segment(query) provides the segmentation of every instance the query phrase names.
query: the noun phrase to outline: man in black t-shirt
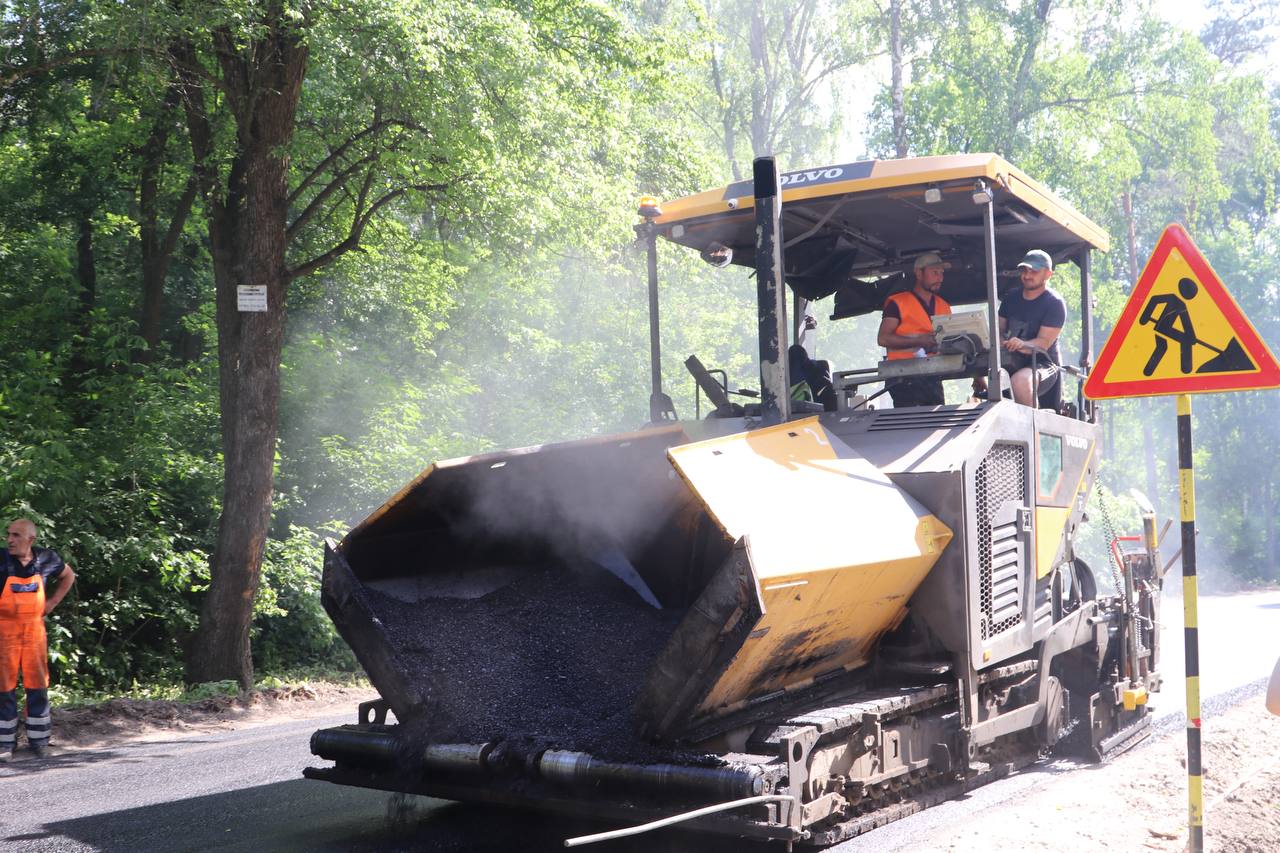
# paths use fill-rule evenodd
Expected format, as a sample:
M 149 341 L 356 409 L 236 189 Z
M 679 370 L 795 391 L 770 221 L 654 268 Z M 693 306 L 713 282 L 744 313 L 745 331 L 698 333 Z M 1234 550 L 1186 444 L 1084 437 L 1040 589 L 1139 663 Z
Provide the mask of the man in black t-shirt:
M 1033 250 L 1025 255 L 1019 266 L 1022 287 L 1005 295 L 999 309 L 999 327 L 1005 354 L 1001 361 L 1009 373 L 1015 402 L 1035 407 L 1032 365 L 1033 347 L 1046 351 L 1048 356 L 1040 355 L 1033 361 L 1039 377 L 1039 389 L 1042 394 L 1059 380 L 1059 366 L 1061 362 L 1058 339 L 1066 320 L 1066 306 L 1064 300 L 1047 286 L 1053 272 L 1053 261 L 1045 251 Z
M 75 581 L 75 572 L 55 551 L 34 546 L 36 527 L 28 519 L 17 519 L 7 527 L 7 550 L 0 550 L 0 761 L 7 761 L 15 750 L 17 727 L 17 687 L 20 676 L 26 692 L 26 730 L 28 742 L 37 758 L 47 754 L 51 723 L 48 695 L 47 641 L 44 619 L 63 599 Z

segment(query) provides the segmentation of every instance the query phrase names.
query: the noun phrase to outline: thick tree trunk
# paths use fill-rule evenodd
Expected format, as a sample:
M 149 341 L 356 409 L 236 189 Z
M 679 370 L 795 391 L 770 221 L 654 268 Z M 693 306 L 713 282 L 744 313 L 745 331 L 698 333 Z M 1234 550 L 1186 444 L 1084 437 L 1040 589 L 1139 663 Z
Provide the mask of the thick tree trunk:
M 187 675 L 192 682 L 234 679 L 247 688 L 252 682 L 249 634 L 262 557 L 270 521 L 275 443 L 277 434 L 285 286 L 283 229 L 254 229 L 249 225 L 270 217 L 271 199 L 265 184 L 247 191 L 240 210 L 231 209 L 211 223 L 211 238 L 222 250 L 215 250 L 216 322 L 218 333 L 220 402 L 224 475 L 223 507 L 211 568 L 211 584 L 202 608 L 200 626 L 191 649 Z M 237 309 L 238 284 L 266 286 L 269 311 L 240 313 Z M 270 181 L 273 169 L 260 162 L 247 164 L 245 172 Z
M 232 100 L 246 111 L 237 115 L 237 150 L 226 184 L 226 195 L 212 205 L 209 228 L 215 274 L 222 440 L 225 467 L 223 507 L 211 568 L 211 583 L 202 608 L 200 626 L 188 650 L 187 675 L 192 682 L 233 679 L 248 688 L 253 680 L 249 634 L 262 557 L 270 522 L 280 386 L 280 365 L 289 274 L 285 263 L 288 161 L 285 152 L 292 133 L 306 65 L 306 49 L 296 33 L 278 25 L 251 54 L 260 59 L 252 69 L 238 67 L 246 53 L 223 53 L 224 79 L 231 86 L 255 80 L 254 90 L 234 92 Z M 236 293 L 239 285 L 265 286 L 269 305 L 267 312 L 239 312 Z

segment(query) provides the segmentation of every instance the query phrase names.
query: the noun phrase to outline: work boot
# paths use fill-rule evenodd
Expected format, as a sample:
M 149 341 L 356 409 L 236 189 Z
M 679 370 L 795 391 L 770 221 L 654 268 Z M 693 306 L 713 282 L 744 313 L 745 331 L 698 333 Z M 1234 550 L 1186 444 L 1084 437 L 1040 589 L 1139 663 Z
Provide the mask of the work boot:
M 0 747 L 0 763 L 7 763 L 14 757 L 14 751 L 12 746 L 6 745 L 4 747 Z
M 35 741 L 29 743 L 31 749 L 37 759 L 44 759 L 48 757 L 49 753 L 49 748 L 46 742 L 42 741 Z

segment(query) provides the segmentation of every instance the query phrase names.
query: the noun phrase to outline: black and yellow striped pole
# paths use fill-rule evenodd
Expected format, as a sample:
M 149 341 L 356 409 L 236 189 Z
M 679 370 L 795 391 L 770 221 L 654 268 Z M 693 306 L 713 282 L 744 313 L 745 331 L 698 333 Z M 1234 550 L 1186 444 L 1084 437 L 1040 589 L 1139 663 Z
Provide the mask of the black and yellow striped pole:
M 1201 711 L 1199 677 L 1198 632 L 1198 594 L 1196 569 L 1194 477 L 1192 463 L 1191 402 L 1188 394 L 1177 396 L 1177 424 L 1181 526 L 1185 651 L 1189 838 L 1188 850 L 1192 853 L 1202 853 L 1204 848 L 1203 831 L 1204 809 L 1203 804 L 1201 745 Z
M 1163 231 L 1084 385 L 1084 395 L 1092 400 L 1147 396 L 1176 396 L 1184 608 L 1189 824 L 1188 851 L 1203 853 L 1204 827 L 1201 708 L 1198 642 L 1198 601 L 1195 537 L 1195 512 L 1190 394 L 1280 388 L 1280 363 L 1266 346 L 1183 227 L 1172 223 Z M 1230 328 L 1230 338 L 1225 347 L 1239 353 L 1239 359 L 1218 360 L 1225 350 L 1208 344 L 1214 355 L 1193 365 L 1185 359 L 1163 358 L 1174 338 L 1160 328 L 1164 320 L 1151 320 L 1170 305 L 1178 306 L 1175 321 L 1197 329 Z

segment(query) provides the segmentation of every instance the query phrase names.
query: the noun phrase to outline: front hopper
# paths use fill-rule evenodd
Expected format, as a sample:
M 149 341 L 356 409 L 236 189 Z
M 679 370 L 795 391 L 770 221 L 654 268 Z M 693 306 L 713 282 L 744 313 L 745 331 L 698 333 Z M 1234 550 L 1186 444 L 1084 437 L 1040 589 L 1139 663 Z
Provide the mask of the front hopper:
M 680 426 L 460 459 L 435 464 L 326 554 L 322 599 L 326 610 L 401 723 L 419 721 L 427 739 L 482 743 L 504 738 L 531 738 L 559 748 L 601 750 L 629 755 L 638 749 L 630 710 L 649 665 L 730 547 L 668 463 L 666 449 L 689 440 Z

